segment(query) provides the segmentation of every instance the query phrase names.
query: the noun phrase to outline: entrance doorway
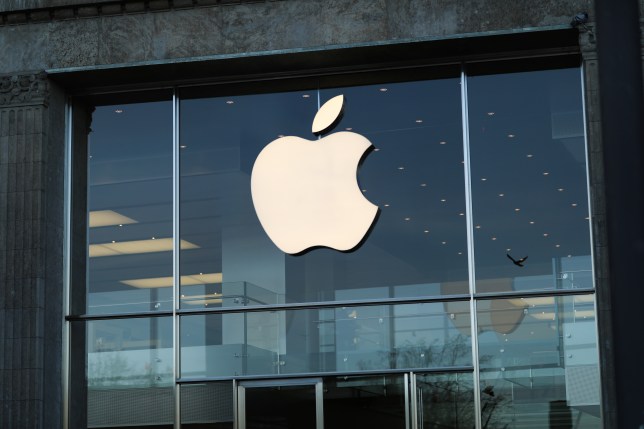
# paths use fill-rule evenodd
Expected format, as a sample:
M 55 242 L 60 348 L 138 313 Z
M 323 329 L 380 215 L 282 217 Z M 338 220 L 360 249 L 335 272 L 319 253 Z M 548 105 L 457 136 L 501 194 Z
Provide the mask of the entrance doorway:
M 323 396 L 322 379 L 290 379 L 288 380 L 253 381 L 240 382 L 238 386 L 238 429 L 300 429 L 304 428 L 319 429 L 324 429 Z
M 252 381 L 240 381 L 237 385 L 237 429 L 307 429 L 312 428 L 353 429 L 366 426 L 371 429 L 419 429 L 430 428 L 471 429 L 474 425 L 474 411 L 472 373 L 449 373 L 445 374 L 425 373 L 400 373 L 396 374 L 350 376 Z

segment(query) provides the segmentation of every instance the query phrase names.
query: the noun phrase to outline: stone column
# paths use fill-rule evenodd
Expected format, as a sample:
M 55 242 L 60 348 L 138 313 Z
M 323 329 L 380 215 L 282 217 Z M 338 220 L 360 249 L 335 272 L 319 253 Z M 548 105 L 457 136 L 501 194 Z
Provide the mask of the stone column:
M 0 428 L 60 428 L 62 423 L 61 384 L 63 310 L 63 218 L 64 164 L 64 96 L 41 72 L 0 76 Z

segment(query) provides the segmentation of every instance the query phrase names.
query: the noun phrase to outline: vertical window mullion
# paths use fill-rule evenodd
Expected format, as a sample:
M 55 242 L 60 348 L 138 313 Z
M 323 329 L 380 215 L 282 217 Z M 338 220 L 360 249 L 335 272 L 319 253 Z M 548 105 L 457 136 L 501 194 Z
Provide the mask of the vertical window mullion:
M 475 287 L 474 243 L 473 224 L 472 197 L 469 137 L 469 123 L 467 89 L 467 76 L 465 72 L 465 65 L 463 65 L 461 72 L 461 100 L 462 118 L 463 138 L 464 172 L 466 204 L 466 214 L 468 265 L 470 300 L 471 334 L 472 356 L 474 371 L 474 385 L 475 427 L 478 429 L 482 428 L 481 415 L 480 388 L 480 370 L 479 366 L 477 317 L 476 304 L 474 299 Z
M 175 429 L 179 429 L 181 420 L 180 397 L 180 393 L 179 386 L 176 381 L 180 376 L 180 321 L 177 312 L 179 305 L 180 283 L 179 263 L 180 253 L 179 205 L 180 197 L 179 192 L 180 188 L 179 163 L 179 103 L 176 88 L 173 93 L 173 114 L 172 118 L 173 122 L 173 186 L 173 334 L 174 338 L 173 371 L 174 376 L 173 387 L 175 403 L 174 424 Z

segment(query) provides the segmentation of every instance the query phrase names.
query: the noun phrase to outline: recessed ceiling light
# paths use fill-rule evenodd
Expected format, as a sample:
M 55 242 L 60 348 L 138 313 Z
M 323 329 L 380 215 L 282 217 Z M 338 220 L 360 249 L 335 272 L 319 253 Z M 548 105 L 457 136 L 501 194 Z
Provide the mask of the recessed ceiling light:
M 418 119 L 414 121 L 417 123 L 421 123 L 424 121 L 422 119 Z
M 495 112 L 487 112 L 488 117 L 489 116 L 491 116 L 495 115 Z
M 409 217 L 405 217 L 404 219 L 405 221 L 409 221 L 412 219 Z
M 445 141 L 440 141 L 439 144 L 442 145 L 446 145 L 447 142 Z
M 515 212 L 519 212 L 520 210 L 520 208 L 515 208 L 515 210 L 514 208 Z
M 428 185 L 425 183 L 421 183 L 420 185 L 421 187 L 425 187 Z
M 573 207 L 577 207 L 578 204 L 576 203 L 572 203 L 571 206 Z
M 429 233 L 429 230 L 424 230 L 424 233 Z
M 527 158 L 531 158 L 534 156 L 531 154 L 527 154 L 526 156 Z
M 487 181 L 487 178 L 481 178 L 481 181 Z
M 446 199 L 442 199 L 439 201 L 443 202 L 446 202 Z
M 458 252 L 458 255 L 462 255 L 462 252 Z
M 445 241 L 442 242 L 443 246 L 444 245 L 448 243 Z
M 548 233 L 544 233 L 543 235 L 544 237 L 548 237 L 550 235 Z
M 493 241 L 496 241 L 498 239 L 495 237 L 491 237 L 492 242 Z
M 387 92 L 388 90 L 388 88 L 382 87 L 384 88 L 380 88 L 379 91 L 382 92 Z
M 123 110 L 121 109 L 115 109 L 115 110 L 114 112 L 118 114 L 123 113 Z
M 346 131 L 350 131 L 354 128 L 350 127 L 345 128 Z
M 511 251 L 511 248 L 507 248 L 506 250 L 507 252 Z
M 546 172 L 541 173 L 545 176 L 548 176 L 549 174 L 550 173 L 546 171 Z
M 555 247 L 558 248 L 561 246 L 558 244 L 556 244 Z
M 563 192 L 564 190 L 564 188 L 558 188 L 559 193 L 560 192 Z
M 504 193 L 497 194 L 500 196 L 498 197 L 504 197 Z
M 285 136 L 282 134 L 278 134 L 277 138 L 278 137 L 281 138 Z
M 399 165 L 398 170 L 403 170 L 406 168 L 404 166 L 400 166 Z
M 387 207 L 391 206 L 389 205 L 391 204 L 385 204 L 382 206 Z
M 535 224 L 535 222 L 533 221 L 528 222 L 531 224 Z
M 379 148 L 375 148 L 374 151 L 377 152 L 381 150 Z
M 187 148 L 187 146 L 185 145 L 180 145 L 180 148 L 183 149 Z
M 363 194 L 364 193 L 368 191 L 366 189 L 362 189 Z
M 308 98 L 311 96 L 308 94 L 303 94 L 302 97 L 304 98 Z
M 232 100 L 227 100 L 226 103 L 227 104 L 229 105 L 234 104 L 234 101 Z
M 475 227 L 476 229 L 480 229 L 482 227 L 480 225 L 476 225 Z
M 516 136 L 513 134 L 508 134 L 508 138 L 513 138 Z
M 462 213 L 459 213 L 459 216 L 464 216 L 464 213 L 460 212 Z

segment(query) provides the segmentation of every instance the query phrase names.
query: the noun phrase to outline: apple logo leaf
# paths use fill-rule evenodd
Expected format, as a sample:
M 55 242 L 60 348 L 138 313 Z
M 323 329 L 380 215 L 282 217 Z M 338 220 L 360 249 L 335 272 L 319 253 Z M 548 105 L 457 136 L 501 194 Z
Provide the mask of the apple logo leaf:
M 332 98 L 322 105 L 315 116 L 312 125 L 312 132 L 315 134 L 320 134 L 322 133 L 332 126 L 339 117 L 341 115 L 344 102 L 344 95 L 339 95 Z

